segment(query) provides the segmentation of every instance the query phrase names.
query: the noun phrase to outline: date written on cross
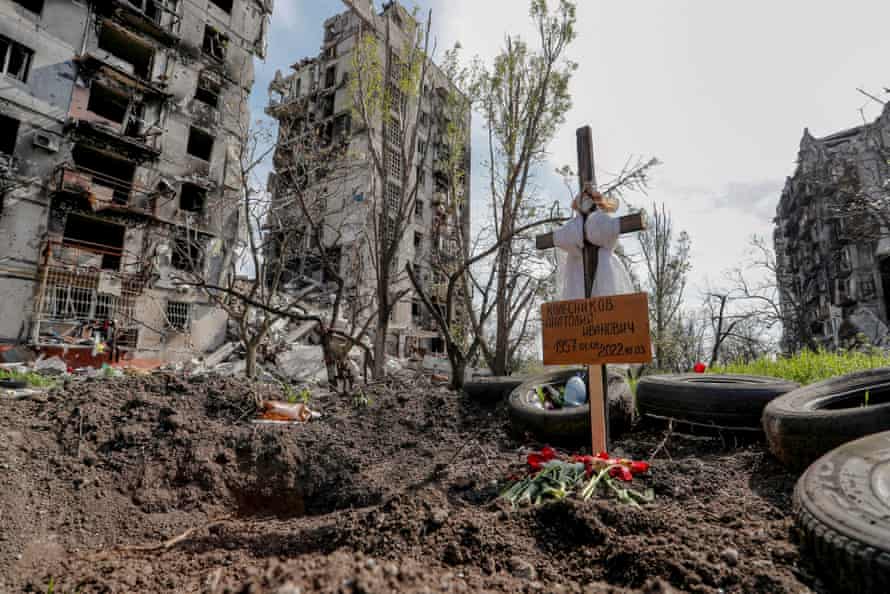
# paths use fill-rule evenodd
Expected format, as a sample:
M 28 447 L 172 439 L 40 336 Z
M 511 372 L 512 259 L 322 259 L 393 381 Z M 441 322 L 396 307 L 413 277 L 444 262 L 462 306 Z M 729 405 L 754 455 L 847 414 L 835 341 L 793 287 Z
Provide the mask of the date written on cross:
M 605 360 L 611 357 L 630 355 L 635 355 L 642 356 L 646 354 L 646 345 L 642 344 L 634 344 L 612 343 L 603 344 L 599 342 L 580 342 L 576 339 L 568 339 L 557 341 L 554 346 L 554 350 L 556 354 L 573 354 L 579 352 L 591 352 L 596 353 L 596 356 Z
M 651 342 L 649 332 L 647 294 L 634 294 L 548 303 L 542 305 L 542 324 L 544 365 L 627 363 L 643 363 L 651 361 Z

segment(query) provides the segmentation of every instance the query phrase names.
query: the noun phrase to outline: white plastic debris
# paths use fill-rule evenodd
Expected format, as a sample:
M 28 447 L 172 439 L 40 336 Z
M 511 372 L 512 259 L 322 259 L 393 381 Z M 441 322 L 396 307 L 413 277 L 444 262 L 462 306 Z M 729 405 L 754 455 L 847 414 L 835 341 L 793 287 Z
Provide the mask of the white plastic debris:
M 47 359 L 38 359 L 34 364 L 35 371 L 43 375 L 59 375 L 67 373 L 67 365 L 60 357 L 52 357 Z

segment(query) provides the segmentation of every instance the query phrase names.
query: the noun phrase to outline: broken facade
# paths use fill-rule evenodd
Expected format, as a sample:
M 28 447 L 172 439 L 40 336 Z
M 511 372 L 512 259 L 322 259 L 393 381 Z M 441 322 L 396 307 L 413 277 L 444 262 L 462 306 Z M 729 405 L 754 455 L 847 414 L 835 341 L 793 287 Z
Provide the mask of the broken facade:
M 357 238 L 371 236 L 367 229 L 375 215 L 368 212 L 369 204 L 380 204 L 379 208 L 390 208 L 399 190 L 403 167 L 409 167 L 410 183 L 419 182 L 414 214 L 400 246 L 395 271 L 402 272 L 407 261 L 412 262 L 435 306 L 444 307 L 447 285 L 442 271 L 456 266 L 461 254 L 456 218 L 467 236 L 469 232 L 470 111 L 466 111 L 465 139 L 466 161 L 463 179 L 453 182 L 438 153 L 442 151 L 448 119 L 443 106 L 449 93 L 456 89 L 437 65 L 429 64 L 420 114 L 415 121 L 414 111 L 406 115 L 408 122 L 418 121 L 418 145 L 427 144 L 425 160 L 418 148 L 413 164 L 402 163 L 397 126 L 384 125 L 382 118 L 375 125 L 383 131 L 377 153 L 383 155 L 388 173 L 386 180 L 374 180 L 374 165 L 364 161 L 357 173 L 351 170 L 324 201 L 326 210 L 326 227 L 343 235 L 336 256 L 347 284 L 346 293 L 354 309 L 373 300 L 376 284 L 373 266 L 360 258 L 369 248 L 357 248 Z M 353 66 L 352 55 L 360 36 L 370 30 L 377 31 L 381 52 L 391 52 L 394 63 L 404 62 L 405 23 L 414 17 L 397 2 L 387 2 L 378 14 L 368 2 L 346 2 L 355 8 L 326 20 L 320 54 L 297 62 L 288 76 L 277 73 L 270 87 L 270 105 L 266 112 L 280 121 L 276 168 L 279 172 L 291 165 L 286 148 L 294 140 L 293 136 L 308 131 L 321 137 L 324 147 L 340 143 L 344 155 L 369 155 L 367 135 L 354 111 L 349 82 Z M 388 352 L 396 356 L 445 351 L 434 322 L 407 278 L 394 288 L 407 290 L 407 295 L 397 304 L 391 318 Z M 324 275 L 310 255 L 310 237 L 306 232 L 305 257 L 296 258 L 291 269 L 295 276 L 324 283 Z M 448 194 L 453 188 L 462 197 L 457 218 L 447 211 Z M 376 187 L 390 191 L 382 201 L 367 200 Z M 287 190 L 276 186 L 274 175 L 269 188 L 278 201 Z M 387 20 L 390 25 L 390 46 L 383 43 Z M 463 302 L 457 298 L 457 319 L 461 319 Z M 416 102 L 410 101 L 407 109 L 415 110 Z
M 789 350 L 806 346 L 836 348 L 862 335 L 872 344 L 886 346 L 890 321 L 890 216 L 890 109 L 889 105 L 874 122 L 816 139 L 806 129 L 801 143 L 796 172 L 786 183 L 777 211 L 774 235 L 777 275 L 785 324 L 785 345 Z
M 238 232 L 239 150 L 249 120 L 246 99 L 253 82 L 253 57 L 263 56 L 272 0 L 0 0 L 0 139 L 0 182 L 3 196 L 0 229 L 0 342 L 31 342 L 47 351 L 75 351 L 90 340 L 116 347 L 130 356 L 171 360 L 187 358 L 217 346 L 225 338 L 227 317 L 200 291 L 179 281 L 194 274 L 212 282 L 225 273 Z

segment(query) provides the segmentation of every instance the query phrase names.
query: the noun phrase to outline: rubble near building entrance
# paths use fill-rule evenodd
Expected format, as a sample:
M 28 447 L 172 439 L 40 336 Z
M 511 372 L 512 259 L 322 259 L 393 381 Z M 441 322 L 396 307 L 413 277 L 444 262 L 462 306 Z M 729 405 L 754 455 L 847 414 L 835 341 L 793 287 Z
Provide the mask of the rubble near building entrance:
M 298 184 L 324 186 L 309 209 L 316 209 L 312 216 L 327 235 L 337 235 L 336 241 L 324 238 L 328 259 L 334 260 L 345 273 L 350 315 L 367 317 L 376 289 L 373 268 L 366 255 L 374 250 L 361 244 L 359 238 L 373 236 L 371 207 L 395 214 L 402 186 L 417 187 L 411 219 L 398 250 L 399 272 L 406 261 L 413 264 L 419 281 L 438 307 L 445 307 L 445 271 L 455 271 L 460 254 L 460 232 L 469 237 L 470 205 L 470 156 L 468 147 L 460 175 L 451 175 L 444 164 L 450 119 L 466 118 L 466 125 L 451 126 L 467 137 L 460 140 L 462 146 L 470 147 L 470 110 L 457 114 L 445 109 L 449 92 L 461 93 L 441 68 L 429 62 L 421 98 L 414 106 L 403 93 L 395 111 L 412 111 L 404 120 L 417 128 L 418 149 L 406 153 L 401 149 L 411 136 L 396 119 L 378 114 L 374 126 L 382 129 L 379 151 L 387 176 L 379 181 L 372 162 L 360 163 L 338 177 L 330 171 L 356 154 L 368 154 L 368 140 L 358 118 L 353 116 L 354 102 L 350 81 L 355 79 L 353 55 L 363 35 L 371 31 L 382 40 L 389 31 L 389 46 L 381 45 L 380 53 L 389 53 L 392 64 L 390 87 L 395 89 L 402 68 L 406 68 L 406 32 L 415 30 L 410 23 L 416 20 L 399 2 L 386 2 L 379 13 L 347 2 L 351 9 L 326 20 L 320 54 L 297 61 L 286 76 L 278 71 L 269 87 L 270 103 L 265 112 L 279 122 L 279 135 L 275 161 L 276 172 L 268 186 L 274 200 L 283 205 L 291 198 L 293 179 L 284 184 L 284 178 L 299 178 Z M 420 357 L 434 353 L 443 356 L 445 346 L 431 314 L 423 308 L 408 278 L 400 278 L 393 289 L 402 295 L 391 312 L 386 353 L 396 357 Z M 304 246 L 291 261 L 290 272 L 296 285 L 327 282 L 325 269 L 311 249 L 313 225 L 297 212 L 292 224 L 306 228 Z M 331 153 L 331 165 L 310 180 L 304 164 L 294 157 L 292 147 L 309 136 L 319 138 L 320 149 Z M 447 212 L 446 197 L 451 191 L 462 198 L 457 217 Z M 457 318 L 464 318 L 463 299 L 456 299 Z

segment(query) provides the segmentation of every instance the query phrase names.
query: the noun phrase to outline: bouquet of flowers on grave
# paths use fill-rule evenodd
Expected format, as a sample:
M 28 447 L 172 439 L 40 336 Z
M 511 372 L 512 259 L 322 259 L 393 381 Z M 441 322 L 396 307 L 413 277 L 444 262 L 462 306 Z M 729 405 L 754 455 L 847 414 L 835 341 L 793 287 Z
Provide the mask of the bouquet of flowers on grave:
M 602 452 L 596 456 L 580 456 L 562 457 L 553 448 L 545 447 L 541 451 L 530 453 L 527 458 L 528 471 L 526 476 L 512 479 L 510 484 L 500 495 L 514 506 L 526 504 L 537 505 L 545 502 L 563 499 L 575 493 L 583 500 L 588 500 L 601 488 L 617 497 L 619 501 L 635 506 L 653 501 L 654 495 L 651 489 L 639 491 L 629 487 L 636 475 L 648 473 L 649 463 L 616 458 Z

